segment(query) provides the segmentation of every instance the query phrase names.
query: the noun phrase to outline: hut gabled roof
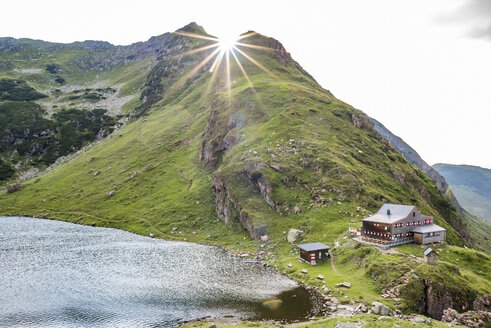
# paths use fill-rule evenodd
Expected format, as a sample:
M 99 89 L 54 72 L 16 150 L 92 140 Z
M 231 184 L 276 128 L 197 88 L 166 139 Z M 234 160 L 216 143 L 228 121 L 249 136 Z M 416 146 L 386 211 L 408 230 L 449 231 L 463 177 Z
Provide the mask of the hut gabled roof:
M 424 256 L 426 256 L 430 254 L 431 252 L 435 252 L 436 253 L 432 248 L 428 248 L 424 251 L 423 255 L 424 253 Z
M 415 206 L 410 205 L 390 204 L 384 204 L 375 214 L 362 220 L 366 221 L 391 224 L 404 218 L 408 217 L 411 212 L 415 209 Z
M 320 242 L 316 242 L 312 243 L 297 245 L 298 249 L 299 247 L 300 249 L 308 252 L 313 251 L 323 250 L 330 249 L 330 247 Z

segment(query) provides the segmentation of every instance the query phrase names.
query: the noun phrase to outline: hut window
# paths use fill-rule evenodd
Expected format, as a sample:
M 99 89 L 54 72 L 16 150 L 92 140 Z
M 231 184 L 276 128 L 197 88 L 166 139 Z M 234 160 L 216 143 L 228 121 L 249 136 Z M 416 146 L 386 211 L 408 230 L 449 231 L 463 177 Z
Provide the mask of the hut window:
M 413 212 L 413 217 L 415 217 L 415 212 Z

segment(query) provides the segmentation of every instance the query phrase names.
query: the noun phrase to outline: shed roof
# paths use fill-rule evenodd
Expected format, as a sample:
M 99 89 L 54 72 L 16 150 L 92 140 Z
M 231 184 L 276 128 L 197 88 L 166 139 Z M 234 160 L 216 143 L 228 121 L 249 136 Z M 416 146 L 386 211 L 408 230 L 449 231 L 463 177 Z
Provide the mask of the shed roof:
M 330 247 L 320 242 L 313 242 L 315 243 L 311 243 L 305 244 L 297 245 L 298 249 L 299 247 L 300 249 L 308 252 L 313 251 L 328 249 L 330 249 Z
M 389 204 L 384 204 L 375 214 L 362 220 L 367 221 L 383 223 L 393 223 L 399 220 L 407 217 L 415 207 L 411 205 Z M 388 210 L 390 210 L 390 214 L 387 214 Z
M 426 256 L 432 252 L 433 252 L 435 251 L 431 248 L 427 248 L 424 252 L 424 256 Z
M 433 232 L 446 231 L 446 229 L 435 224 L 431 224 L 427 225 L 424 225 L 418 226 L 412 229 L 411 228 L 411 232 L 420 233 L 426 233 Z

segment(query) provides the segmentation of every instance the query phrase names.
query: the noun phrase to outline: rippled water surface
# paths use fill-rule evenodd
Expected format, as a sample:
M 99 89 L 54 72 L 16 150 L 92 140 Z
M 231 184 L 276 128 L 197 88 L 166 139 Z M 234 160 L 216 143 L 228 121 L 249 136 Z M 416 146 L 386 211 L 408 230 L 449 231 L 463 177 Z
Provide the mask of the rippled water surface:
M 246 319 L 285 319 L 292 320 L 307 317 L 312 308 L 312 296 L 304 289 L 285 277 L 255 264 L 248 264 L 237 258 L 229 256 L 219 248 L 190 243 L 166 241 L 139 236 L 120 230 L 90 227 L 55 221 L 28 218 L 0 217 L 0 326 L 5 327 L 172 327 L 184 321 L 210 316 L 214 317 L 230 315 Z M 283 300 L 280 306 L 272 308 L 262 305 L 263 301 L 276 298 Z

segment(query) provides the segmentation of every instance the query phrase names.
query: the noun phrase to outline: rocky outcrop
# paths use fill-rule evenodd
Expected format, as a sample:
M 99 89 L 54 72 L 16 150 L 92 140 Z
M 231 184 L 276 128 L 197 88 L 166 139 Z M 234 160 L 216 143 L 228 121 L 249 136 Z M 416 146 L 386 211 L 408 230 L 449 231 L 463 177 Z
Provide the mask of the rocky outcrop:
M 364 116 L 360 116 L 360 117 L 354 114 L 352 114 L 351 117 L 352 122 L 355 127 L 362 129 L 370 129 L 373 125 L 368 118 Z
M 7 193 L 13 193 L 21 189 L 21 185 L 19 184 L 12 184 L 14 185 L 9 185 L 7 188 Z
M 290 229 L 287 236 L 287 241 L 290 243 L 294 243 L 302 239 L 304 235 L 304 232 L 300 230 L 296 229 Z
M 491 312 L 485 311 L 468 311 L 463 313 L 459 313 L 453 309 L 449 308 L 444 310 L 441 320 L 445 322 L 450 322 L 456 324 L 462 324 L 468 327 L 474 328 L 483 327 L 489 327 L 491 324 Z
M 424 300 L 425 298 L 424 307 L 424 314 L 428 315 L 433 318 L 440 320 L 443 314 L 443 310 L 449 307 L 454 306 L 454 301 L 450 293 L 446 292 L 444 286 L 440 284 L 425 280 L 424 283 Z
M 237 122 L 230 117 L 226 109 L 222 110 L 217 108 L 223 108 L 223 104 L 217 103 L 212 103 L 209 117 L 205 131 L 203 134 L 199 154 L 199 160 L 206 166 L 212 168 L 216 168 L 223 153 L 231 148 L 240 141 L 240 137 L 235 133 L 235 129 L 237 126 Z
M 451 308 L 456 310 L 461 313 L 473 309 L 473 303 L 476 299 L 477 295 L 475 291 L 461 283 L 461 278 L 458 270 L 455 266 L 450 276 L 448 271 L 441 272 L 435 271 L 433 273 L 437 276 L 433 278 L 428 277 L 424 278 L 412 278 L 409 283 L 401 288 L 401 295 L 408 302 L 410 310 L 430 317 L 441 321 L 445 309 Z M 453 280 L 451 281 L 439 282 L 434 280 L 441 280 L 445 278 Z
M 229 190 L 227 186 L 227 183 L 224 178 L 219 175 L 215 175 L 212 182 L 212 190 L 214 195 L 216 211 L 219 218 L 226 223 L 228 223 L 231 221 L 239 221 L 240 217 L 239 213 L 241 209 Z
M 487 311 L 491 312 L 491 295 L 485 295 L 476 299 L 473 303 L 473 308 L 474 310 L 483 311 Z
M 212 182 L 212 190 L 214 195 L 217 214 L 221 220 L 227 223 L 231 221 L 240 222 L 249 232 L 252 238 L 258 239 L 262 236 L 267 234 L 267 226 L 263 223 L 256 222 L 248 211 L 240 205 L 240 200 L 235 197 L 228 187 L 229 181 L 219 172 L 214 175 Z M 243 169 L 235 174 L 233 179 L 235 179 L 234 183 L 238 183 L 244 186 L 248 186 L 253 189 L 256 193 L 260 193 L 265 203 L 269 205 L 272 209 L 276 209 L 276 204 L 271 197 L 272 189 L 271 184 L 267 178 L 261 173 L 259 169 L 264 167 L 258 163 L 246 163 Z
M 232 221 L 241 223 L 249 232 L 252 238 L 258 239 L 267 234 L 267 225 L 254 223 L 254 220 L 250 216 L 247 211 L 242 208 L 239 203 L 232 194 L 227 185 L 227 181 L 219 174 L 214 176 L 212 183 L 212 189 L 215 200 L 216 211 L 219 218 L 226 223 L 228 223 Z

